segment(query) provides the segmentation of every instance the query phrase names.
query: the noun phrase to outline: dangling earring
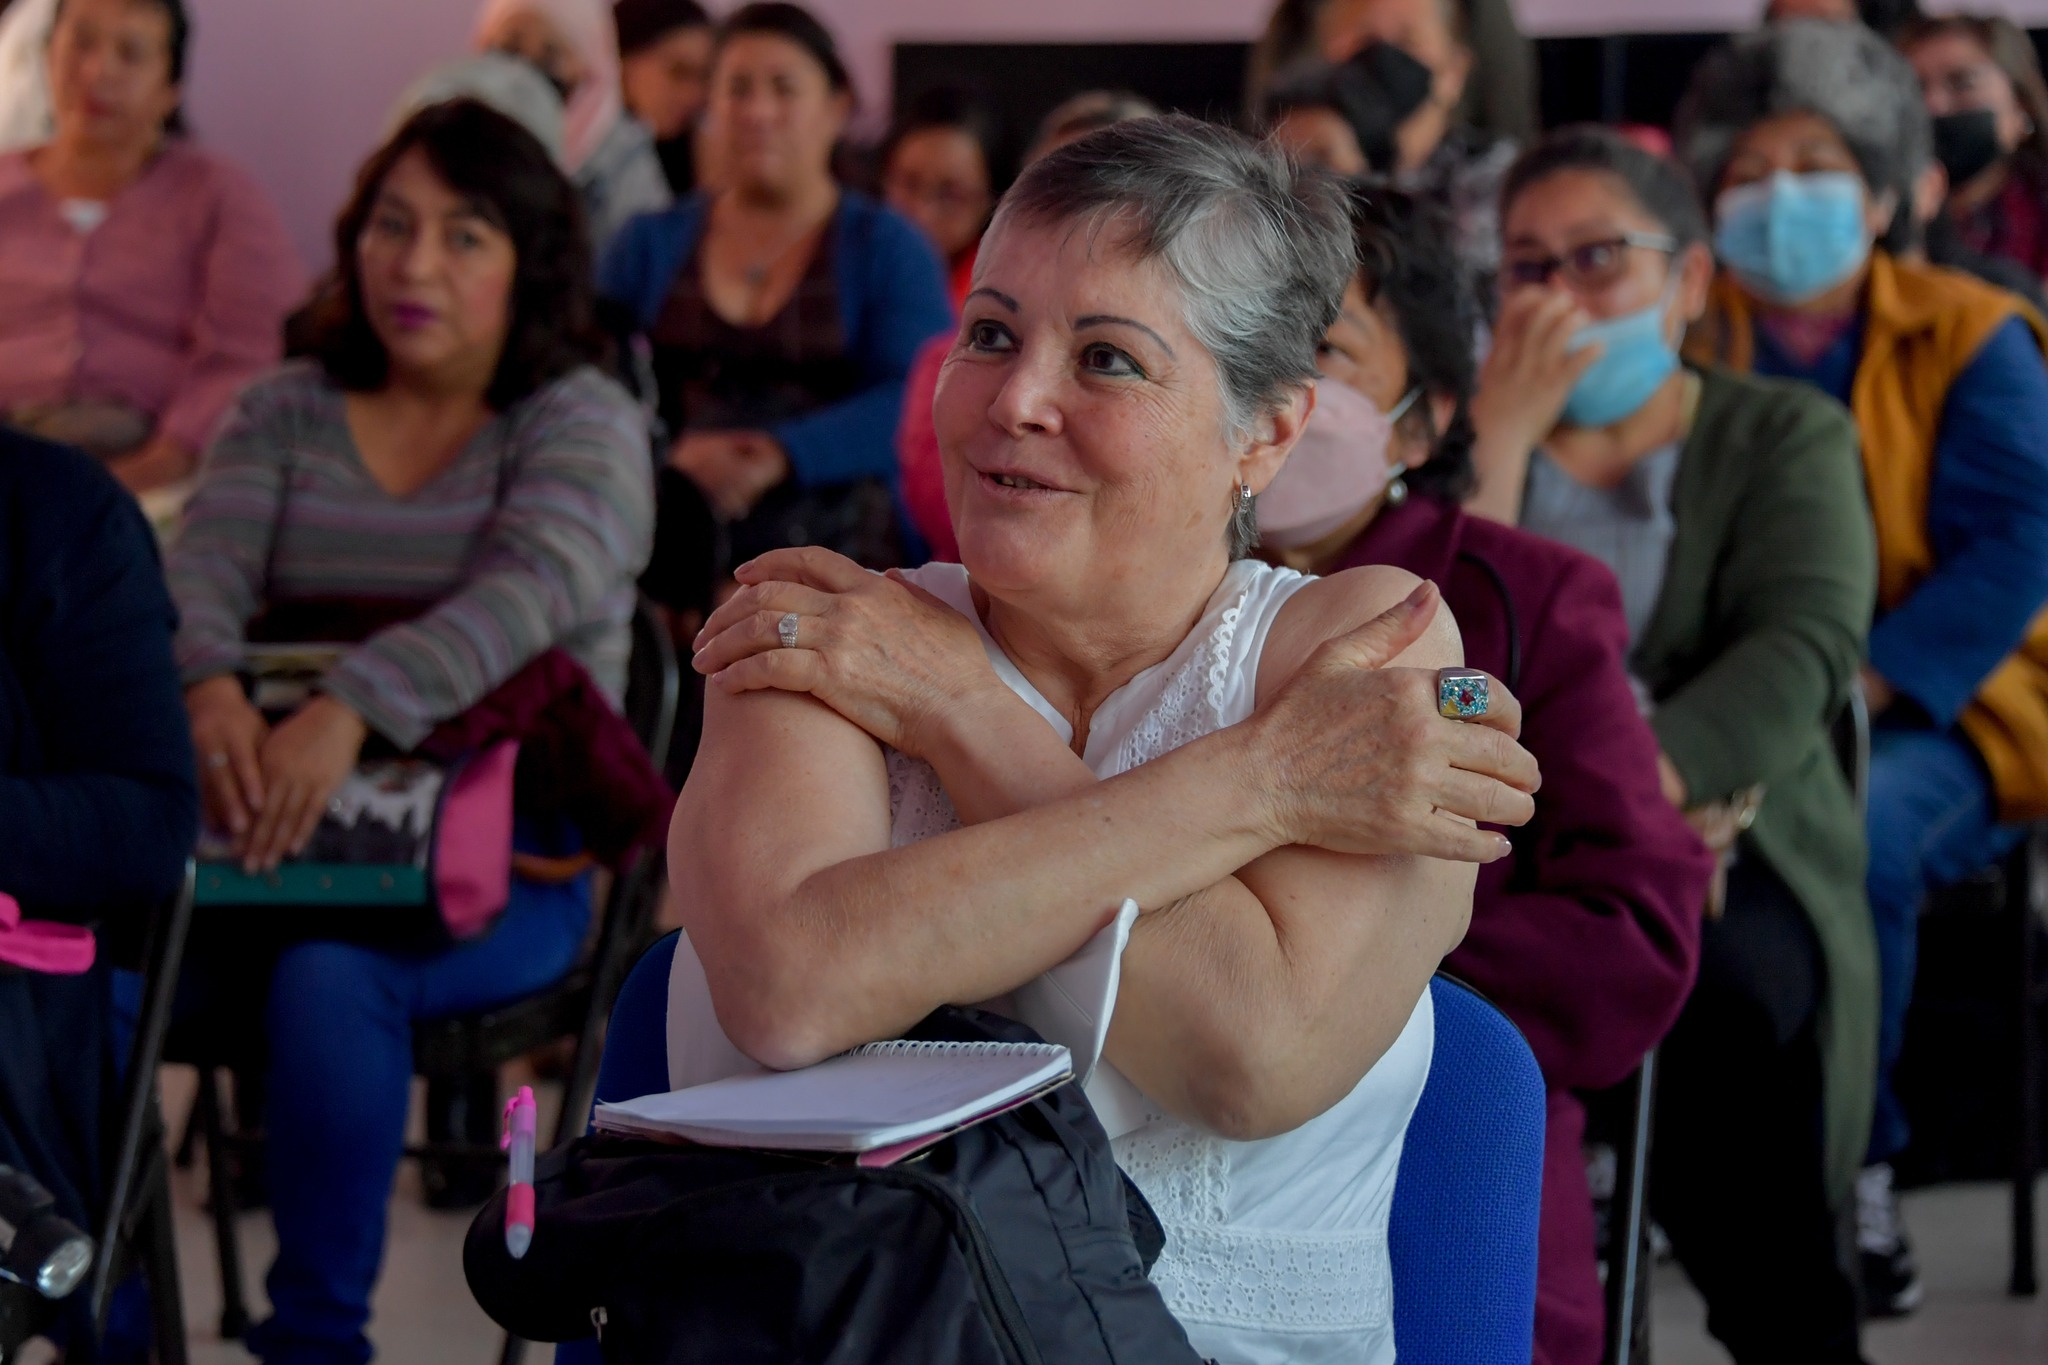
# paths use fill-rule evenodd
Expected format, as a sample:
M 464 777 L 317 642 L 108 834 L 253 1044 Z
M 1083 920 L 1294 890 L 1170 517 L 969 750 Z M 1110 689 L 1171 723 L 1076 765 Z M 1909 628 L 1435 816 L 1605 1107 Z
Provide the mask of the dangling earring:
M 1405 464 L 1396 463 L 1391 472 L 1384 493 L 1384 504 L 1389 507 L 1399 507 L 1408 499 L 1409 492 L 1403 477 L 1408 468 Z
M 1245 517 L 1249 515 L 1253 506 L 1253 500 L 1254 496 L 1248 484 L 1241 482 L 1237 495 L 1237 501 L 1235 510 L 1238 516 Z

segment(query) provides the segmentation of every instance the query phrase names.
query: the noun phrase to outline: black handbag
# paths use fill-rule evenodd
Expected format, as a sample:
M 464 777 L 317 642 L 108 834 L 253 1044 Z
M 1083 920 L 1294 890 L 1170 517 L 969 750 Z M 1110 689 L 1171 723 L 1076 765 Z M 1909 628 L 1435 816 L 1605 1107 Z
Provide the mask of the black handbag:
M 581 1138 L 539 1161 L 532 1249 L 516 1261 L 505 1249 L 503 1192 L 476 1217 L 464 1248 L 468 1284 L 485 1311 L 515 1336 L 551 1342 L 598 1336 L 606 1360 L 624 1365 L 792 1365 L 1039 1365 L 1197 1365 L 1199 1358 L 1146 1273 L 1164 1243 L 1156 1217 L 1114 1163 L 1106 1134 L 1078 1086 L 1069 1084 L 955 1134 L 898 1165 L 876 1168 L 803 1154 L 669 1144 L 602 1134 Z M 946 1007 L 908 1036 L 928 1040 L 1040 1042 L 1030 1028 L 985 1012 Z

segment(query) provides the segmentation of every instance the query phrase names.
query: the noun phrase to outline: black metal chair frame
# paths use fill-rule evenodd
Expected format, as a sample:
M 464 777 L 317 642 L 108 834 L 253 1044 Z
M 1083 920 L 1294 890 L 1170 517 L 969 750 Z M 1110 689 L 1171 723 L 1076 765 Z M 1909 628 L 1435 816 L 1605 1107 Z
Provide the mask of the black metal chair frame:
M 506 1063 L 565 1038 L 574 1038 L 574 1053 L 553 1140 L 559 1143 L 584 1128 L 594 1098 L 604 1025 L 627 972 L 651 938 L 665 867 L 659 852 L 645 852 L 619 875 L 602 905 L 595 945 L 586 960 L 557 982 L 532 995 L 480 1011 L 416 1023 L 413 1042 L 415 1074 L 434 1080 L 462 1080 L 479 1073 L 493 1073 Z M 223 1296 L 221 1338 L 240 1339 L 251 1325 L 244 1295 L 230 1148 L 241 1139 L 233 1130 L 214 1066 L 200 1065 L 194 1122 L 207 1150 L 209 1196 Z M 634 643 L 626 710 L 658 768 L 674 731 L 681 689 L 680 668 L 667 627 L 653 607 L 643 599 L 633 619 Z M 503 1159 L 496 1146 L 457 1140 L 408 1145 L 406 1156 L 496 1163 Z M 506 1359 L 515 1360 L 518 1353 L 508 1344 Z
M 2019 1298 L 2037 1294 L 2035 1182 L 2040 1167 L 2042 1071 L 2040 1021 L 2048 990 L 2037 973 L 2037 929 L 2048 928 L 2048 825 L 2037 824 L 2007 862 L 2005 900 L 2017 926 L 2018 1006 L 2018 1112 L 2011 1190 L 2010 1228 L 2011 1248 L 2008 1294 Z
M 172 1204 L 157 1072 L 191 923 L 195 878 L 189 861 L 178 893 L 148 918 L 137 964 L 143 976 L 142 1006 L 123 1074 L 120 1106 L 108 1130 L 113 1144 L 107 1163 L 107 1199 L 94 1233 L 95 1249 L 89 1275 L 83 1287 L 95 1339 L 72 1343 L 67 1359 L 87 1365 L 97 1356 L 115 1289 L 131 1271 L 140 1268 L 150 1291 L 153 1343 L 157 1365 L 185 1365 L 187 1356 Z M 30 1296 L 29 1311 L 14 1325 L 27 1327 L 23 1337 L 36 1335 L 56 1320 L 60 1309 Z M 0 1356 L 14 1348 L 18 1340 L 0 1340 Z
M 1649 1294 L 1645 1286 L 1651 1257 L 1647 1202 L 1658 1056 L 1652 1048 L 1634 1075 L 1608 1094 L 1614 1110 L 1626 1114 L 1625 1126 L 1616 1135 L 1616 1186 L 1610 1206 L 1604 1291 L 1606 1336 L 1603 1365 L 1645 1365 L 1649 1357 Z

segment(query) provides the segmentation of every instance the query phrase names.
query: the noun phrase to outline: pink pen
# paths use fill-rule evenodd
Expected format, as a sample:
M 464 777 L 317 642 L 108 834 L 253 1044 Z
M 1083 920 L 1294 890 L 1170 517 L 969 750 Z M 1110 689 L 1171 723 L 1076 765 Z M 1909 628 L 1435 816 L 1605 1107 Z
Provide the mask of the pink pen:
M 535 1193 L 533 1188 L 537 1122 L 536 1103 L 530 1086 L 522 1085 L 515 1096 L 506 1104 L 501 1149 L 509 1150 L 510 1180 L 506 1206 L 505 1237 L 507 1250 L 514 1259 L 523 1258 L 532 1243 L 535 1223 Z

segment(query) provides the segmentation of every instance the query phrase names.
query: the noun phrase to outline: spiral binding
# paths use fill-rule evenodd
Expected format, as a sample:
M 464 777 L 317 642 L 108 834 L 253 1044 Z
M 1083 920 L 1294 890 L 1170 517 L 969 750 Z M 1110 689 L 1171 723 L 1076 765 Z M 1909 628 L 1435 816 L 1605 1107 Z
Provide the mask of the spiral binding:
M 1058 1049 L 1058 1044 L 988 1041 L 939 1041 L 895 1040 L 871 1043 L 852 1050 L 849 1055 L 863 1057 L 882 1057 L 950 1055 L 998 1056 L 1046 1055 Z

